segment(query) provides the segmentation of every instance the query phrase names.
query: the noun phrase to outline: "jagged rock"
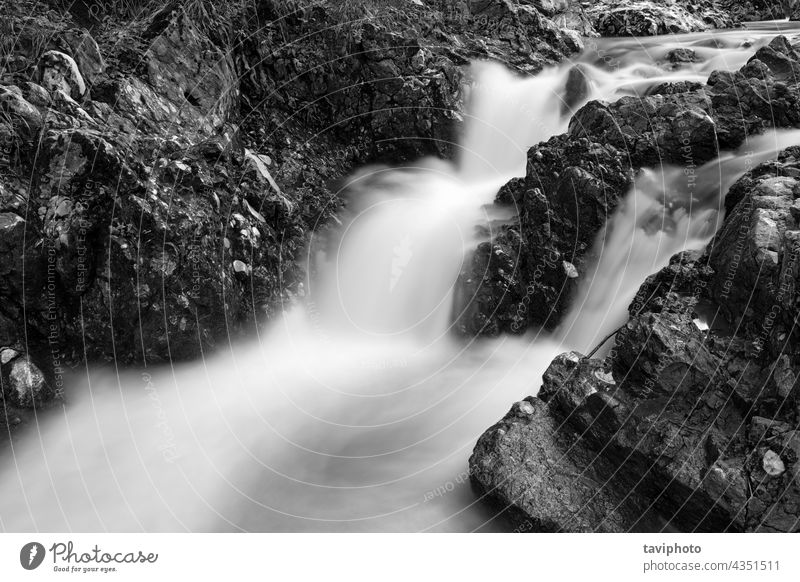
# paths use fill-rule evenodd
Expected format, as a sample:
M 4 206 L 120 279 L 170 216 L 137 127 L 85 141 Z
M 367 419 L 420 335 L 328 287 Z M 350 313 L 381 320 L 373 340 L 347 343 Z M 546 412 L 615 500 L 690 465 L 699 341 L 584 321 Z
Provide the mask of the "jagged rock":
M 146 55 L 149 82 L 156 91 L 169 99 L 182 111 L 196 109 L 199 114 L 198 123 L 208 127 L 209 133 L 219 129 L 229 121 L 238 107 L 239 87 L 231 56 L 218 48 L 211 40 L 198 29 L 184 11 L 179 10 L 166 26 L 151 42 Z
M 496 202 L 512 206 L 519 216 L 516 224 L 503 228 L 489 244 L 502 252 L 489 253 L 483 245 L 461 272 L 458 329 L 465 333 L 494 335 L 500 332 L 520 333 L 530 326 L 556 327 L 576 288 L 576 278 L 562 268 L 563 260 L 572 264 L 579 273 L 584 271 L 592 243 L 631 185 L 635 170 L 666 163 L 696 166 L 715 158 L 720 150 L 738 148 L 748 135 L 756 134 L 769 127 L 795 127 L 800 125 L 800 77 L 787 81 L 793 63 L 800 63 L 800 55 L 780 36 L 761 48 L 738 73 L 713 72 L 705 86 L 693 83 L 660 85 L 645 97 L 624 97 L 614 103 L 590 102 L 577 111 L 570 122 L 568 134 L 554 137 L 529 149 L 526 178 L 512 180 L 501 189 Z M 764 208 L 760 215 L 762 238 L 769 229 L 775 209 Z M 764 248 L 762 255 L 774 263 L 767 271 L 775 273 L 776 250 Z M 726 202 L 729 212 L 737 195 L 734 187 Z M 762 260 L 746 260 L 756 274 Z M 759 54 L 771 64 L 758 59 Z
M 511 413 L 482 436 L 470 461 L 471 479 L 478 492 L 497 507 L 510 513 L 518 531 L 555 532 L 559 531 L 604 532 L 636 530 L 646 513 L 646 507 L 638 496 L 622 494 L 618 484 L 609 480 L 615 469 L 607 460 L 582 445 L 579 433 L 550 413 L 550 408 L 539 400 L 531 400 L 528 404 L 532 412 L 525 415 Z
M 48 51 L 42 55 L 38 67 L 38 82 L 49 91 L 53 91 L 57 89 L 63 90 L 68 95 L 76 100 L 81 100 L 86 92 L 86 85 L 77 64 L 73 58 L 63 52 L 55 51 Z
M 601 2 L 593 4 L 589 11 L 594 20 L 594 28 L 603 36 L 650 36 L 701 31 L 716 27 L 722 28 L 731 26 L 732 20 L 727 12 L 718 9 L 712 2 L 701 2 L 689 8 L 678 2 L 666 0 L 661 2 L 639 1 L 620 3 L 611 3 Z
M 39 110 L 33 105 L 24 99 L 19 88 L 14 86 L 6 87 L 0 86 L 0 111 L 8 116 L 14 129 L 18 135 L 28 139 L 32 139 L 37 134 L 43 123 L 43 117 Z
M 72 29 L 62 34 L 61 36 L 67 46 L 66 49 L 75 61 L 83 78 L 90 86 L 97 82 L 106 69 L 106 65 L 105 60 L 96 41 L 88 31 L 84 29 Z
M 608 143 L 630 154 L 632 163 L 637 166 L 651 166 L 661 161 L 675 163 L 684 162 L 688 159 L 694 163 L 702 163 L 716 157 L 718 150 L 716 135 L 716 121 L 710 116 L 711 100 L 703 91 L 665 95 L 651 95 L 643 98 L 626 96 L 609 106 L 596 101 L 589 103 L 577 112 L 570 122 L 569 135 L 574 138 L 586 137 L 595 142 Z
M 0 349 L 0 365 L 6 365 L 21 354 L 18 351 L 11 348 L 4 347 Z
M 667 53 L 666 58 L 669 62 L 674 64 L 698 62 L 700 59 L 696 52 L 692 49 L 686 48 L 680 48 L 671 50 Z
M 778 348 L 777 338 L 780 333 L 789 333 L 794 338 L 798 332 L 793 331 L 796 306 L 797 275 L 800 271 L 800 234 L 797 230 L 798 224 L 790 212 L 795 192 L 800 192 L 800 183 L 795 177 L 774 175 L 775 166 L 765 165 L 746 176 L 730 190 L 732 195 L 725 204 L 731 205 L 728 216 L 711 249 L 709 266 L 725 276 L 715 278 L 711 286 L 711 293 L 728 319 L 736 322 L 763 347 L 773 351 Z
M 793 2 L 777 2 L 773 0 L 717 0 L 718 7 L 727 12 L 735 22 L 748 22 L 753 21 L 776 20 L 794 16 L 796 18 L 797 12 Z
M 633 175 L 626 154 L 613 146 L 562 135 L 529 150 L 527 177 L 510 181 L 498 194 L 498 203 L 512 206 L 519 214 L 519 223 L 503 229 L 493 242 L 480 245 L 470 262 L 466 263 L 460 277 L 459 314 L 458 327 L 463 333 L 493 335 L 499 332 L 521 333 L 531 325 L 552 329 L 558 324 L 580 279 L 569 276 L 584 271 L 588 252 L 596 236 L 632 183 Z M 570 263 L 576 271 L 565 269 L 564 262 Z
M 585 101 L 591 90 L 590 81 L 583 66 L 579 64 L 572 67 L 569 72 L 565 88 L 565 92 L 562 107 L 562 112 L 572 111 L 576 105 Z
M 757 166 L 732 186 L 728 214 L 720 231 L 704 252 L 675 255 L 667 268 L 647 279 L 629 308 L 630 320 L 617 334 L 615 346 L 603 360 L 588 360 L 575 353 L 559 356 L 545 373 L 539 397 L 528 401 L 540 412 L 539 425 L 556 424 L 561 434 L 572 435 L 569 448 L 597 457 L 594 466 L 612 471 L 617 489 L 638 503 L 653 507 L 663 520 L 682 531 L 798 531 L 800 511 L 798 413 L 794 405 L 795 378 L 791 359 L 800 345 L 795 323 L 800 292 L 797 285 L 800 237 L 794 235 L 797 224 L 791 211 L 798 188 L 795 177 L 800 169 L 800 147 L 782 151 L 777 160 Z M 574 531 L 580 527 L 568 516 L 581 507 L 560 492 L 561 484 L 538 464 L 536 451 L 553 448 L 553 435 L 508 430 L 501 447 L 492 427 L 480 439 L 470 462 L 480 486 L 491 489 L 492 496 L 514 506 L 517 520 L 531 519 L 552 529 Z M 519 421 L 519 415 L 512 410 L 499 426 Z M 540 483 L 528 490 L 518 485 L 531 482 L 534 470 Z M 511 451 L 525 451 L 532 461 L 522 461 Z M 626 531 L 630 524 L 622 521 L 615 531 Z M 508 475 L 508 486 L 497 478 Z
M 49 93 L 41 86 L 32 82 L 27 82 L 22 85 L 21 89 L 23 97 L 32 105 L 39 109 L 48 108 L 52 103 L 52 99 Z

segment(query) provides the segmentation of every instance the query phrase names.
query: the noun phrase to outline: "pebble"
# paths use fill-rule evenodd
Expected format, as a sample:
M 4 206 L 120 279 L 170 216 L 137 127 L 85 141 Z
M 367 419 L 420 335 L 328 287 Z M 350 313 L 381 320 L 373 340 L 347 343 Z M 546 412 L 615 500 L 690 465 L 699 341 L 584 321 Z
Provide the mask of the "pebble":
M 773 450 L 768 450 L 764 455 L 762 462 L 763 469 L 769 476 L 779 476 L 785 472 L 785 465 L 779 456 Z

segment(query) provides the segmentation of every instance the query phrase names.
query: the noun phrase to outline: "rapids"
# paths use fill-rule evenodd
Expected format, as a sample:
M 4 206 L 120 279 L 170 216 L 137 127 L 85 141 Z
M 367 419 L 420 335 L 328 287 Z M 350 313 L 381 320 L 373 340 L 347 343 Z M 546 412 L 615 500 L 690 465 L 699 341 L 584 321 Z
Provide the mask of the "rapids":
M 773 132 L 752 139 L 738 152 L 728 152 L 696 171 L 703 195 L 690 200 L 684 171 L 668 166 L 641 171 L 630 193 L 595 242 L 595 265 L 584 278 L 570 313 L 556 333 L 530 331 L 526 336 L 467 341 L 450 335 L 453 285 L 470 250 L 478 241 L 476 225 L 506 219 L 490 206 L 500 185 L 524 173 L 527 147 L 566 130 L 571 109 L 589 100 L 643 94 L 654 84 L 670 80 L 705 80 L 712 69 L 736 69 L 779 31 L 791 30 L 789 23 L 773 21 L 738 30 L 638 39 L 588 39 L 584 55 L 532 78 L 519 79 L 496 64 L 475 63 L 464 133 L 456 163 L 426 160 L 401 168 L 366 168 L 348 180 L 346 207 L 338 222 L 310 245 L 306 302 L 289 309 L 252 343 L 231 345 L 203 361 L 144 371 L 90 370 L 74 376 L 66 405 L 39 415 L 38 421 L 10 446 L 0 477 L 0 529 L 7 531 L 493 531 L 507 527 L 470 492 L 466 461 L 478 436 L 509 409 L 512 402 L 537 392 L 540 376 L 555 355 L 573 348 L 586 352 L 625 321 L 627 306 L 644 278 L 662 267 L 676 251 L 704 246 L 718 227 L 728 186 L 751 165 L 800 140 L 800 132 Z M 564 93 L 570 70 L 578 62 L 589 80 L 586 92 L 577 96 Z M 674 66 L 664 62 L 668 50 L 693 47 L 702 61 Z

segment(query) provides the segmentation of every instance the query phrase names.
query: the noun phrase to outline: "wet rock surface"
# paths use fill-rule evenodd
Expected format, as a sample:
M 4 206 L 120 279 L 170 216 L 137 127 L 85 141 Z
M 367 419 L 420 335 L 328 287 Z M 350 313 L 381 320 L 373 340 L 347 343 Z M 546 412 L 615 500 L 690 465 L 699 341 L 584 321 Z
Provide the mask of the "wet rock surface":
M 796 360 L 800 338 L 795 325 L 800 301 L 797 285 L 800 261 L 797 212 L 793 212 L 799 192 L 800 147 L 782 151 L 778 160 L 757 166 L 732 187 L 724 226 L 704 251 L 678 253 L 665 268 L 644 282 L 629 310 L 631 319 L 617 333 L 614 347 L 604 359 L 588 359 L 577 353 L 561 355 L 549 366 L 539 396 L 528 400 L 537 417 L 519 415 L 516 404 L 504 419 L 480 438 L 470 462 L 475 486 L 496 503 L 514 507 L 518 521 L 549 531 L 631 531 L 647 529 L 636 512 L 619 511 L 628 507 L 652 507 L 664 524 L 682 531 L 800 531 L 800 491 L 797 430 L 800 425 Z M 607 518 L 598 519 L 590 499 L 605 503 L 616 498 L 624 499 Z M 589 471 L 572 473 L 576 458 L 591 459 Z M 587 499 L 586 477 L 600 486 Z
M 496 202 L 514 209 L 517 222 L 497 229 L 463 270 L 459 330 L 467 334 L 519 333 L 532 326 L 554 329 L 559 323 L 591 259 L 592 243 L 633 183 L 634 174 L 642 168 L 670 164 L 694 168 L 715 158 L 720 151 L 738 148 L 748 136 L 758 134 L 771 127 L 798 127 L 800 120 L 800 77 L 793 73 L 800 64 L 800 56 L 784 37 L 776 37 L 768 46 L 760 48 L 744 67 L 733 73 L 713 72 L 705 85 L 682 83 L 656 87 L 656 93 L 640 97 L 624 97 L 613 103 L 591 101 L 573 114 L 567 134 L 554 137 L 529 149 L 526 178 L 510 181 L 499 193 Z
M 249 333 L 303 297 L 304 251 L 313 232 L 324 225 L 341 204 L 336 182 L 358 164 L 388 159 L 395 163 L 427 154 L 450 156 L 463 111 L 467 63 L 476 57 L 500 60 L 522 73 L 532 73 L 581 49 L 579 38 L 548 18 L 557 7 L 502 0 L 417 3 L 367 3 L 355 13 L 350 3 L 328 2 L 250 4 L 172 1 L 137 12 L 107 2 L 43 3 L 25 1 L 10 5 L 3 20 L 0 65 L 0 348 L 8 356 L 2 367 L 3 393 L 10 417 L 53 401 L 69 369 L 82 363 L 112 361 L 123 367 L 200 357 Z

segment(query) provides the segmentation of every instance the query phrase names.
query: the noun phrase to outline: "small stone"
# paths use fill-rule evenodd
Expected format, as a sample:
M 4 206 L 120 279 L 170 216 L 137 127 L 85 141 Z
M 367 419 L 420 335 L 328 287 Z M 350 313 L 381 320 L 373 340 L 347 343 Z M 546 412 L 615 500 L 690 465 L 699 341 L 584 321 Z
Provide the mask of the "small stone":
M 268 156 L 261 154 L 257 154 L 248 149 L 245 149 L 245 163 L 249 168 L 257 177 L 261 181 L 269 184 L 276 192 L 280 193 L 281 191 L 278 185 L 267 168 L 267 166 L 271 164 L 271 160 Z
M 72 208 L 72 204 L 70 200 L 64 197 L 59 203 L 55 210 L 55 217 L 62 217 L 66 216 L 71 213 Z
M 579 273 L 576 267 L 570 262 L 566 261 L 562 261 L 562 264 L 564 271 L 569 278 L 579 278 Z
M 0 111 L 11 116 L 11 120 L 16 124 L 19 120 L 25 126 L 33 130 L 41 126 L 43 121 L 42 115 L 37 108 L 22 97 L 21 92 L 14 91 L 11 87 L 0 87 Z
M 234 260 L 233 265 L 234 271 L 237 273 L 249 273 L 249 266 L 240 260 Z
M 4 365 L 8 363 L 20 355 L 18 351 L 10 348 L 2 348 L 0 351 L 0 365 Z
M 773 450 L 768 450 L 764 455 L 762 462 L 763 469 L 769 476 L 779 476 L 785 472 L 785 465 L 779 456 Z
M 603 371 L 598 369 L 594 372 L 594 376 L 599 380 L 607 384 L 616 384 L 612 374 Z
M 10 398 L 13 404 L 25 408 L 33 408 L 42 404 L 48 400 L 50 395 L 48 387 L 43 374 L 35 364 L 27 357 L 18 357 L 13 361 L 9 374 Z
M 534 414 L 534 408 L 529 402 L 525 401 L 518 402 L 518 409 L 520 413 L 529 416 Z

